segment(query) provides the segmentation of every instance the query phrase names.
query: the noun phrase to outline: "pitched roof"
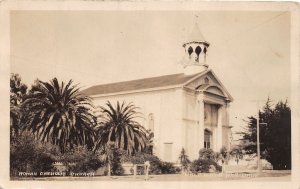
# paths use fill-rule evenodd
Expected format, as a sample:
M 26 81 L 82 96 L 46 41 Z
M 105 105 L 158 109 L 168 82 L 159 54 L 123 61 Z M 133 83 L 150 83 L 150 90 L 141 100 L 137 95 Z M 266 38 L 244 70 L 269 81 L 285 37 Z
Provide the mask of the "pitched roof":
M 185 44 L 186 43 L 195 42 L 202 42 L 207 43 L 207 42 L 204 37 L 199 28 L 198 24 L 196 23 L 194 26 L 193 30 L 192 31 L 186 40 Z
M 113 83 L 98 85 L 93 86 L 82 91 L 82 93 L 86 94 L 87 95 L 97 95 L 113 93 L 132 91 L 144 89 L 156 88 L 183 84 L 199 74 L 190 75 L 186 75 L 182 73 L 178 74 L 168 75 L 163 76 L 147 78 L 135 80 L 121 82 Z

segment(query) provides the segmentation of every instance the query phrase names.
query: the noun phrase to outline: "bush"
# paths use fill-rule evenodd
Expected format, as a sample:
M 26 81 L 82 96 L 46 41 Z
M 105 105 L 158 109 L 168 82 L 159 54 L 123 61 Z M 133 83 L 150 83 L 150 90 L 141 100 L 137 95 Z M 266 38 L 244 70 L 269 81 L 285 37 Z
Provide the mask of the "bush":
M 211 166 L 214 166 L 215 167 L 217 171 L 222 171 L 222 167 L 217 164 L 214 160 L 208 159 L 197 159 L 199 160 L 194 160 L 191 165 L 190 170 L 191 172 L 195 174 L 200 173 L 208 173 Z
M 162 173 L 161 166 L 162 162 L 161 161 L 157 156 L 149 154 L 143 153 L 138 153 L 130 158 L 130 161 L 134 164 L 144 164 L 146 160 L 150 162 L 150 168 L 149 173 L 152 174 L 160 174 Z M 143 167 L 139 167 L 137 171 L 140 174 L 144 174 L 144 169 Z
M 83 146 L 78 146 L 80 147 L 77 147 L 73 150 L 69 150 L 62 156 L 61 160 L 67 167 L 69 171 L 76 172 L 92 172 L 96 171 L 99 167 L 104 166 L 104 162 L 101 161 L 98 153 L 87 149 L 87 148 Z M 75 163 L 75 165 L 70 164 L 68 163 Z
M 167 162 L 161 162 L 160 169 L 161 167 L 161 173 L 164 174 L 175 174 L 180 172 L 180 168 L 176 168 L 173 163 Z
M 10 155 L 10 176 L 18 176 L 18 172 L 35 172 L 40 173 L 38 172 L 56 171 L 52 164 L 57 161 L 56 157 L 61 154 L 57 146 L 47 143 L 43 143 L 39 141 L 35 140 L 34 136 L 31 133 L 24 132 L 17 136 L 11 136 Z
M 199 159 L 203 159 L 214 160 L 216 159 L 215 154 L 215 152 L 211 149 L 202 148 L 201 150 L 200 148 L 199 155 Z
M 150 167 L 149 174 L 155 174 L 153 175 L 164 174 L 173 174 L 178 173 L 180 172 L 180 168 L 176 168 L 173 164 L 173 163 L 168 162 L 164 162 L 160 160 L 157 156 L 151 154 L 145 153 L 138 153 L 133 156 L 129 157 L 126 157 L 126 160 L 131 162 L 134 164 L 143 164 L 147 161 L 151 162 L 150 163 Z M 137 170 L 137 174 L 144 174 L 144 167 L 138 167 Z

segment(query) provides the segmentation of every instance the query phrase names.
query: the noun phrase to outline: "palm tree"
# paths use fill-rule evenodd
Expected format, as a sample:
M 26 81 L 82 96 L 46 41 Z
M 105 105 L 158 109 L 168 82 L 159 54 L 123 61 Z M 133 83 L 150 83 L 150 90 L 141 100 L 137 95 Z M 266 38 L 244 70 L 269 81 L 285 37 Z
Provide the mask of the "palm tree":
M 115 108 L 108 100 L 106 104 L 107 107 L 101 107 L 102 116 L 102 120 L 99 127 L 97 131 L 98 137 L 95 146 L 95 151 L 103 146 L 107 146 L 109 143 L 113 142 L 116 148 L 124 149 L 130 156 L 136 152 L 144 150 L 148 144 L 147 133 L 146 129 L 137 122 L 133 120 L 138 117 L 139 113 L 135 110 L 138 109 L 130 102 L 127 106 L 124 101 L 121 105 L 118 101 Z
M 59 146 L 63 153 L 66 147 L 72 148 L 75 145 L 86 145 L 91 149 L 93 145 L 94 133 L 94 127 L 96 124 L 96 117 L 91 113 L 93 106 L 90 98 L 81 94 L 77 85 L 72 85 L 72 79 L 66 85 L 62 81 L 60 85 L 58 81 L 55 77 L 50 83 L 37 80 L 22 104 L 22 108 L 26 113 L 26 121 L 24 124 L 24 128 L 31 131 L 36 137 L 42 141 L 49 141 Z

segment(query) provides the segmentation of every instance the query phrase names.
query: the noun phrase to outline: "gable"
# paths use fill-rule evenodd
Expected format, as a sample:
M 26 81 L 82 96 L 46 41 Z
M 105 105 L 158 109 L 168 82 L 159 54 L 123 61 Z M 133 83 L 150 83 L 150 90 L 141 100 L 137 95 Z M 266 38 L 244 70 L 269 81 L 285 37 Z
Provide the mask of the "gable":
M 184 87 L 194 90 L 203 91 L 227 98 L 228 100 L 233 101 L 233 99 L 232 97 L 221 82 L 217 77 L 212 70 L 208 70 L 207 72 L 197 77 L 195 77 L 184 84 Z
M 185 86 L 189 88 L 197 90 L 198 89 L 202 87 L 202 86 L 209 85 L 218 85 L 219 83 L 217 81 L 210 72 L 209 72 L 205 74 L 200 76 L 200 77 L 195 78 L 191 81 L 188 82 Z
M 224 92 L 222 90 L 215 86 L 211 86 L 207 88 L 206 91 L 208 92 L 222 96 L 225 96 Z

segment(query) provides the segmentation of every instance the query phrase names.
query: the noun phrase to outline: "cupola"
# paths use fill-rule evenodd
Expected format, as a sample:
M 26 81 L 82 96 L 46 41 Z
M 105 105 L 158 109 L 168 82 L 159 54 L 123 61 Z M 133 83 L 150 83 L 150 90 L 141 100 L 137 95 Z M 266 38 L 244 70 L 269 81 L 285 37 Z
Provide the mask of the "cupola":
M 183 46 L 185 50 L 185 55 L 182 62 L 181 63 L 183 67 L 185 75 L 186 74 L 193 74 L 204 71 L 209 67 L 206 63 L 206 57 L 209 45 L 209 44 L 204 38 L 199 28 L 197 23 L 196 23 L 192 31 L 185 42 L 184 42 Z

